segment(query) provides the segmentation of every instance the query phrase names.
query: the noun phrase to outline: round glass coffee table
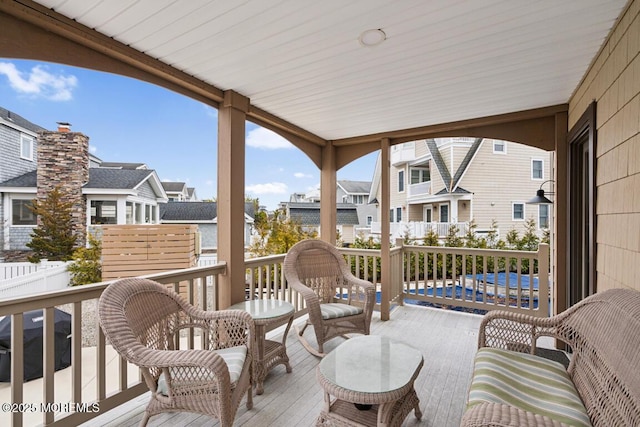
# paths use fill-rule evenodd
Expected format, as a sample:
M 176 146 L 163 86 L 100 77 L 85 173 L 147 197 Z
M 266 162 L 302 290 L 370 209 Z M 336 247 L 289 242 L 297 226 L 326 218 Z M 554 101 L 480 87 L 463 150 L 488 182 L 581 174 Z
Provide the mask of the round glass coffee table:
M 348 339 L 324 357 L 317 367 L 317 378 L 324 391 L 324 404 L 316 425 L 391 426 L 400 426 L 412 409 L 419 420 L 422 415 L 419 406 L 419 401 L 414 388 L 414 383 L 423 365 L 423 356 L 419 351 L 405 344 L 380 336 L 362 336 Z
M 261 300 L 250 300 L 232 305 L 227 309 L 243 310 L 249 313 L 253 318 L 256 328 L 257 360 L 254 361 L 254 369 L 256 384 L 256 394 L 261 395 L 264 390 L 263 384 L 265 378 L 270 370 L 278 364 L 285 364 L 287 374 L 292 371 L 286 351 L 286 339 L 294 317 L 294 306 L 288 302 L 274 299 Z M 286 321 L 287 326 L 283 335 L 282 342 L 267 340 L 265 336 L 268 327 L 273 328 L 285 323 Z

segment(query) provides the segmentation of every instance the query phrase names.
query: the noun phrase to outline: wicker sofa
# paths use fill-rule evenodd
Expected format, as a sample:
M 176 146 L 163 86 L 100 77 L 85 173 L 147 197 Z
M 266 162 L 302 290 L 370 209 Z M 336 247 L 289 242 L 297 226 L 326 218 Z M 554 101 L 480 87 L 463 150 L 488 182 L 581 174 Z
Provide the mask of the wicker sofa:
M 524 315 L 499 311 L 488 313 L 483 320 L 479 333 L 479 349 L 475 359 L 474 372 L 468 395 L 467 409 L 462 419 L 461 426 L 561 426 L 565 425 L 624 426 L 640 426 L 640 291 L 615 289 L 598 293 L 584 300 L 560 314 L 549 318 L 536 318 Z M 536 339 L 542 336 L 551 336 L 567 343 L 572 350 L 567 371 L 560 363 L 536 356 Z

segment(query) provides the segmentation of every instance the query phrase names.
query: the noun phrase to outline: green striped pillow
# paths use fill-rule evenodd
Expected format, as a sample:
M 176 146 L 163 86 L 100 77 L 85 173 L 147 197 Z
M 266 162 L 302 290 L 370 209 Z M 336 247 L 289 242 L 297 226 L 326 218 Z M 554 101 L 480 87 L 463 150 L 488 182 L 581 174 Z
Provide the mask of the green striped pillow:
M 484 402 L 506 404 L 522 410 L 542 415 L 571 426 L 592 426 L 581 399 L 563 366 L 557 362 L 528 354 L 493 348 L 483 348 L 478 351 L 475 360 L 474 372 L 469 394 L 468 408 Z
M 320 308 L 323 320 L 338 318 L 359 314 L 363 312 L 363 310 L 361 307 L 348 305 L 343 303 L 327 303 L 325 304 L 321 304 Z

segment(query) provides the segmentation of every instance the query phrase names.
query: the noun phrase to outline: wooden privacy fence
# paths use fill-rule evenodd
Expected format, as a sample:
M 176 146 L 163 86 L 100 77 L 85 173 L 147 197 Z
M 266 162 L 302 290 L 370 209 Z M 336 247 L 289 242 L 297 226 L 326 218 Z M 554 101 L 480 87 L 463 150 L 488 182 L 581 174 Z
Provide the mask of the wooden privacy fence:
M 146 275 L 172 270 L 189 268 L 195 266 L 197 262 L 196 252 L 197 230 L 197 225 L 166 225 L 116 225 L 102 226 L 102 280 L 105 281 L 119 278 Z

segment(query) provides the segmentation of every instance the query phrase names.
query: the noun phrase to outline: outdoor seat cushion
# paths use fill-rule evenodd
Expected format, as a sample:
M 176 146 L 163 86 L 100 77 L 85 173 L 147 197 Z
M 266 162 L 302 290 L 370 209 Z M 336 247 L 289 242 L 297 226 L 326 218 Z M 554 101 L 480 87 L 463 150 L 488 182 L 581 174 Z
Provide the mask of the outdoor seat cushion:
M 320 308 L 323 320 L 338 318 L 355 315 L 363 312 L 363 308 L 356 306 L 352 306 L 347 304 L 341 303 L 327 303 L 323 304 L 320 304 Z
M 473 377 L 469 392 L 468 408 L 485 402 L 505 404 L 526 411 L 546 416 L 554 420 L 573 426 L 592 426 L 583 403 L 579 395 L 562 364 L 538 356 L 501 349 L 491 348 L 481 348 L 476 355 Z
M 241 376 L 247 353 L 247 347 L 243 345 L 222 349 L 212 351 L 220 355 L 226 364 L 229 371 L 231 387 L 234 388 Z M 168 387 L 164 372 L 163 372 L 158 379 L 157 392 L 165 396 L 168 396 Z M 186 373 L 190 371 L 186 370 L 175 370 L 174 380 L 185 380 L 178 377 L 180 372 Z M 212 373 L 208 377 L 197 379 L 199 382 L 212 380 Z

